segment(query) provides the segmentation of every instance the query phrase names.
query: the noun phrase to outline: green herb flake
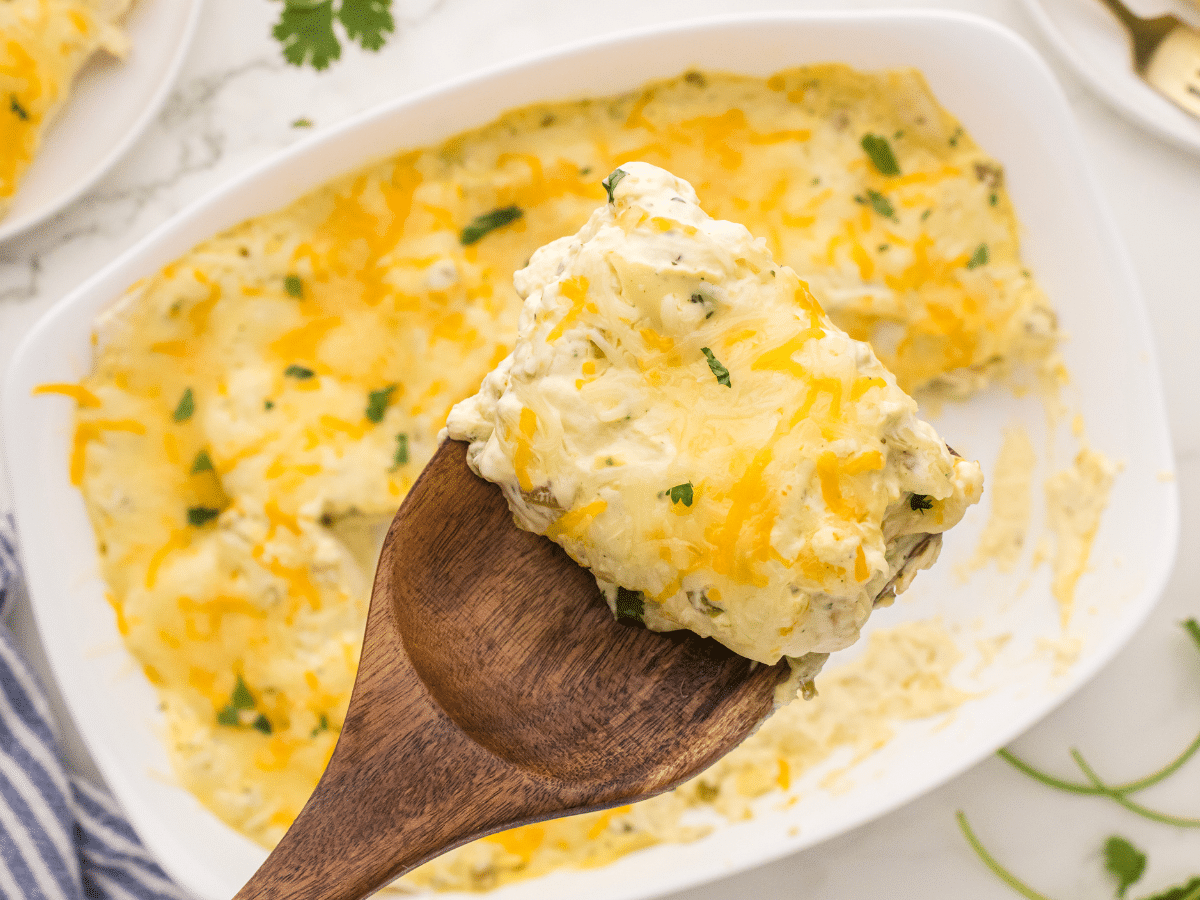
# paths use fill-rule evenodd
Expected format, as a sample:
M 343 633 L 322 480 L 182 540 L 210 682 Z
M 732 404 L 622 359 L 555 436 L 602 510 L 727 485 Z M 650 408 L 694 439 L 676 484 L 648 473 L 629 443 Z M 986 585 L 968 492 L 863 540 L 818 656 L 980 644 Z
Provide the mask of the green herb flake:
M 202 527 L 218 517 L 220 513 L 219 509 L 211 507 L 199 506 L 189 507 L 187 511 L 187 519 L 190 526 L 197 527 Z
M 324 731 L 329 730 L 329 722 L 326 713 L 322 712 L 319 717 L 317 726 L 311 732 L 310 737 L 314 738 Z
M 365 412 L 366 417 L 373 423 L 381 422 L 389 404 L 391 396 L 398 386 L 394 384 L 381 389 L 369 392 L 368 403 Z
M 993 207 L 997 206 L 999 199 L 997 193 L 993 192 L 989 194 L 989 205 L 993 206 Z
M 1145 870 L 1147 859 L 1146 855 L 1126 839 L 1119 836 L 1110 836 L 1104 847 L 1105 865 L 1106 871 L 1113 876 L 1117 883 L 1116 893 L 1119 898 L 1123 898 L 1129 888 L 1140 879 Z
M 889 143 L 885 137 L 868 133 L 861 139 L 861 147 L 871 160 L 877 171 L 886 176 L 897 176 L 901 174 L 899 166 Z
M 263 407 L 265 411 L 269 411 L 273 409 L 275 405 L 274 401 L 267 399 L 264 402 Z
M 464 247 L 475 243 L 491 232 L 523 217 L 523 210 L 519 207 L 514 205 L 496 209 L 475 217 L 462 231 L 460 235 L 460 242 Z
M 704 781 L 696 782 L 696 792 L 697 798 L 703 802 L 711 802 L 716 799 L 719 794 L 719 786 L 711 785 Z
M 283 283 L 286 293 L 290 296 L 296 299 L 303 299 L 304 295 L 304 287 L 302 279 L 297 274 L 288 274 L 284 279 Z
M 178 423 L 184 422 L 190 419 L 194 413 L 195 409 L 194 395 L 192 390 L 189 386 L 182 394 L 173 413 L 173 420 Z
M 705 347 L 701 350 L 707 359 L 709 367 L 719 383 L 727 387 L 731 387 L 731 381 L 729 372 L 727 368 L 717 360 L 710 348 Z
M 203 449 L 197 453 L 190 470 L 190 474 L 196 474 L 207 471 L 213 471 L 214 467 L 207 451 Z
M 408 464 L 410 456 L 409 453 L 408 436 L 404 433 L 396 434 L 396 440 L 397 444 L 393 458 L 393 467 L 396 468 Z
M 312 378 L 315 374 L 313 370 L 303 366 L 293 364 L 287 367 L 284 372 L 285 376 L 291 377 L 302 380 Z
M 23 121 L 29 121 L 29 113 L 21 104 L 14 93 L 10 97 L 10 109 L 17 117 Z
M 617 620 L 630 620 L 640 622 L 644 621 L 644 595 L 639 591 L 630 590 L 623 587 L 618 587 L 617 592 L 615 615 Z
M 245 682 L 241 674 L 238 673 L 235 685 L 231 694 L 230 704 L 234 709 L 241 710 L 250 710 L 255 708 L 255 700 L 251 692 Z
M 949 146 L 953 148 L 957 147 L 959 141 L 964 133 L 962 127 L 957 127 L 948 140 Z
M 237 709 L 231 705 L 225 705 L 217 714 L 217 720 L 218 724 L 231 727 L 236 727 L 240 726 L 240 717 Z
M 868 188 L 867 193 L 867 197 L 873 210 L 882 217 L 894 221 L 898 221 L 892 204 L 889 199 L 879 192 Z
M 989 263 L 989 252 L 986 244 L 980 244 L 973 253 L 965 266 L 969 269 L 973 269 Z
M 314 69 L 322 70 L 341 56 L 341 41 L 334 27 L 335 21 L 340 24 L 348 39 L 371 51 L 379 50 L 396 27 L 390 9 L 392 0 L 288 0 L 284 0 L 280 17 L 271 33 L 280 44 L 286 61 L 296 66 L 311 65 Z
M 1189 618 L 1182 623 L 1182 626 L 1195 643 L 1198 649 L 1200 649 L 1200 623 L 1194 618 Z
M 291 128 L 309 128 L 313 126 L 313 121 L 306 117 L 301 117 L 294 120 L 291 124 Z
M 920 512 L 931 509 L 933 505 L 933 499 L 927 495 L 913 493 L 915 494 L 910 495 L 909 501 L 910 509 Z
M 615 190 L 621 180 L 625 178 L 628 173 L 620 168 L 616 168 L 607 178 L 602 181 L 602 185 L 605 189 L 607 194 L 608 203 L 615 203 Z
M 266 716 L 260 713 L 254 721 L 251 726 L 265 735 L 270 735 L 272 732 L 272 727 Z
M 687 508 L 692 505 L 694 497 L 693 483 L 689 482 L 677 485 L 669 489 L 668 493 L 673 505 L 682 502 Z

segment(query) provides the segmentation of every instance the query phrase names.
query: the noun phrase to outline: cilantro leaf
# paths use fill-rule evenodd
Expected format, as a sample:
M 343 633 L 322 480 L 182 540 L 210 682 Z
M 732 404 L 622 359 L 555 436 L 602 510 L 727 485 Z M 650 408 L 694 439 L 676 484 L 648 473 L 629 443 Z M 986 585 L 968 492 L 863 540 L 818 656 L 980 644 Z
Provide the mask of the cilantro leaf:
M 615 190 L 620 181 L 628 174 L 625 170 L 618 168 L 602 181 L 602 185 L 606 190 L 609 203 L 615 203 Z
M 212 507 L 198 506 L 188 508 L 187 513 L 188 524 L 195 527 L 202 527 L 219 516 L 220 510 Z
M 910 508 L 914 511 L 924 511 L 933 507 L 933 499 L 927 495 L 913 493 L 915 494 L 910 495 L 909 502 Z
M 231 727 L 236 727 L 240 726 L 240 718 L 238 714 L 238 710 L 231 705 L 226 705 L 217 713 L 217 720 L 218 724 Z
M 306 117 L 301 117 L 294 120 L 291 124 L 291 128 L 309 128 L 313 126 L 312 120 Z
M 986 244 L 980 244 L 976 249 L 965 266 L 969 269 L 973 269 L 988 263 L 990 255 Z
M 460 242 L 464 247 L 475 243 L 491 232 L 522 217 L 524 212 L 520 207 L 513 205 L 506 207 L 498 208 L 475 217 L 462 231 L 460 235 Z
M 314 738 L 320 733 L 329 729 L 329 721 L 326 713 L 322 712 L 319 717 L 317 726 L 311 732 L 310 737 Z
M 1200 623 L 1194 618 L 1188 618 L 1183 624 L 1184 629 L 1196 644 L 1198 649 L 1200 649 Z
M 888 198 L 879 192 L 868 188 L 866 194 L 871 206 L 876 213 L 885 218 L 896 221 L 897 219 L 893 206 Z
M 192 390 L 189 386 L 183 393 L 173 413 L 173 418 L 176 423 L 187 421 L 193 415 L 195 408 L 194 395 Z
M 669 489 L 668 494 L 673 504 L 682 503 L 689 508 L 692 505 L 694 497 L 693 484 L 689 482 L 675 486 Z
M 719 383 L 727 387 L 731 387 L 731 381 L 729 372 L 727 368 L 717 360 L 710 348 L 705 347 L 701 350 L 707 358 L 709 367 Z
M 1142 900 L 1200 900 L 1200 876 L 1195 876 L 1190 881 L 1145 898 Z
M 341 57 L 341 45 L 333 29 L 333 0 L 285 0 L 279 20 L 272 30 L 272 35 L 280 42 L 285 59 L 294 66 L 309 64 L 318 71 L 325 69 L 331 62 Z
M 294 364 L 287 367 L 284 372 L 285 376 L 293 377 L 302 380 L 312 378 L 315 374 L 313 370 L 303 366 Z
M 900 168 L 888 141 L 884 136 L 867 133 L 861 140 L 860 145 L 871 160 L 877 171 L 886 176 L 900 176 Z
M 381 389 L 369 392 L 368 403 L 365 413 L 366 417 L 373 423 L 381 422 L 389 404 L 391 396 L 398 385 L 393 384 Z
M 244 680 L 241 674 L 238 674 L 234 688 L 231 694 L 230 704 L 234 709 L 241 710 L 249 710 L 255 707 L 255 700 Z
M 190 470 L 191 475 L 207 471 L 213 471 L 214 469 L 211 459 L 207 451 L 203 449 L 197 453 Z
M 393 469 L 405 465 L 409 462 L 409 457 L 408 436 L 404 432 L 396 435 L 397 446 L 393 458 Z
M 1126 839 L 1114 835 L 1108 839 L 1104 846 L 1105 868 L 1117 881 L 1117 896 L 1123 898 L 1129 887 L 1140 879 L 1145 870 L 1147 859 L 1146 855 Z
M 618 621 L 623 620 L 643 621 L 644 611 L 644 596 L 642 592 L 629 590 L 623 587 L 618 587 L 615 607 L 615 616 Z
M 284 287 L 287 294 L 296 299 L 303 299 L 304 293 L 303 281 L 298 275 L 292 274 L 288 274 L 284 279 Z
M 21 104 L 18 100 L 15 94 L 10 94 L 10 109 L 17 117 L 23 121 L 28 121 L 29 117 L 29 113 Z
M 387 40 L 386 35 L 393 33 L 395 25 L 390 9 L 391 0 L 342 0 L 336 16 L 344 28 L 349 39 L 358 42 L 365 50 L 378 51 Z
M 265 715 L 260 713 L 254 721 L 251 727 L 266 735 L 270 735 L 272 732 L 272 727 Z

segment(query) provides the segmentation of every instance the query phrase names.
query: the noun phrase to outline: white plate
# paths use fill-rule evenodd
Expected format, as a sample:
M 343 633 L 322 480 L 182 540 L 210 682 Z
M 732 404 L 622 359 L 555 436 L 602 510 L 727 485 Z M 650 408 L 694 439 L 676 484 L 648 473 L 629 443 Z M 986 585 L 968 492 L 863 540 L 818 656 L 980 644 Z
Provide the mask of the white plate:
M 1182 147 L 1200 153 L 1200 120 L 1187 114 L 1142 81 L 1132 70 L 1129 38 L 1119 22 L 1098 0 L 1024 0 L 1025 6 L 1044 33 L 1081 77 L 1099 96 L 1132 121 Z M 1173 12 L 1185 20 L 1200 25 L 1200 15 L 1186 3 L 1157 0 L 1126 0 L 1135 13 L 1147 17 Z
M 1128 640 L 1158 597 L 1173 561 L 1179 514 L 1169 439 L 1149 329 L 1129 263 L 1089 173 L 1065 98 L 1046 66 L 1021 39 L 983 18 L 932 12 L 769 15 L 698 22 L 587 43 L 495 69 L 383 106 L 288 150 L 176 217 L 56 306 L 29 334 L 14 359 L 0 407 L 33 605 L 52 668 L 95 760 L 139 831 L 170 873 L 201 898 L 230 897 L 263 859 L 263 851 L 221 823 L 176 785 L 157 733 L 156 694 L 124 651 L 99 579 L 93 536 L 81 499 L 67 478 L 73 407 L 65 397 L 30 395 L 39 383 L 77 380 L 90 369 L 92 320 L 134 281 L 158 269 L 210 235 L 253 215 L 278 208 L 336 172 L 485 123 L 506 109 L 539 100 L 613 93 L 694 67 L 762 74 L 805 63 L 838 60 L 864 69 L 912 65 L 922 69 L 939 97 L 983 146 L 1004 162 L 1011 194 L 1023 224 L 1025 255 L 1056 305 L 1067 335 L 1064 353 L 1074 380 L 1065 398 L 1084 415 L 1092 445 L 1124 465 L 1095 543 L 1090 571 L 1082 579 L 1072 633 L 1080 639 L 1078 660 L 1058 676 L 1041 641 L 1061 634 L 1046 569 L 979 575 L 964 586 L 954 570 L 971 552 L 985 512 L 977 511 L 950 537 L 940 566 L 920 576 L 911 592 L 872 620 L 880 626 L 940 614 L 970 656 L 977 637 L 1012 635 L 996 662 L 973 677 L 969 658 L 958 674 L 981 693 L 943 721 L 900 726 L 893 742 L 853 770 L 847 789 L 835 794 L 819 788 L 819 771 L 800 780 L 801 801 L 781 810 L 778 796 L 764 798 L 760 815 L 693 844 L 653 848 L 587 872 L 562 872 L 500 890 L 501 897 L 622 900 L 676 890 L 770 860 L 861 824 L 940 784 L 1010 740 L 1078 688 Z M 1069 462 L 1076 446 L 1066 422 L 1049 434 L 1041 404 L 997 391 L 945 409 L 937 426 L 960 452 L 980 458 L 990 472 L 1004 426 L 1023 424 L 1043 457 L 1036 477 Z
M 131 147 L 158 112 L 174 82 L 195 31 L 203 0 L 137 0 L 125 19 L 125 27 L 130 39 L 130 50 L 125 60 L 117 60 L 102 52 L 95 55 L 79 73 L 66 103 L 45 134 L 42 146 L 19 185 L 7 215 L 0 219 L 0 242 L 45 220 L 84 193 Z

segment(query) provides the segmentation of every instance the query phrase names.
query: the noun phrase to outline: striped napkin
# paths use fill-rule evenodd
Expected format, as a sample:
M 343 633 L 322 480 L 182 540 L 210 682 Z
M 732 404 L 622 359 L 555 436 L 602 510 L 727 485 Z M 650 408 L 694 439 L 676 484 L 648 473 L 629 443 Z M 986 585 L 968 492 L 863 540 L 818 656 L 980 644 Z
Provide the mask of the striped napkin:
M 11 515 L 0 513 L 0 897 L 21 900 L 187 900 L 188 894 L 170 881 L 143 846 L 111 796 L 64 768 L 48 705 L 34 671 L 27 665 L 3 620 L 6 602 L 11 601 L 20 572 L 16 549 L 15 524 Z

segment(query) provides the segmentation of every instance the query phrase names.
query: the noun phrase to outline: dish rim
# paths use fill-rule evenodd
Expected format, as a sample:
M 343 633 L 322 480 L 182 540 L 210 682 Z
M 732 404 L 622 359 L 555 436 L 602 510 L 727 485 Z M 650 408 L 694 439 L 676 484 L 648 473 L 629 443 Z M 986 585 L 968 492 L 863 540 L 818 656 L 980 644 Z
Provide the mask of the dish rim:
M 1025 9 L 1047 39 L 1080 79 L 1112 109 L 1129 121 L 1176 147 L 1195 154 L 1200 154 L 1200 119 L 1195 120 L 1194 133 L 1165 122 L 1155 112 L 1153 103 L 1146 108 L 1130 103 L 1111 87 L 1111 79 L 1104 73 L 1096 69 L 1057 24 L 1045 7 L 1046 0 L 1022 0 Z M 1147 99 L 1155 102 L 1171 104 L 1136 76 L 1130 64 L 1129 77 L 1131 84 L 1143 85 L 1148 94 Z
M 1150 355 L 1155 395 L 1150 400 L 1162 428 L 1166 455 L 1172 453 L 1156 353 L 1141 292 L 1111 213 L 1103 202 L 1063 91 L 1046 64 L 1021 37 L 994 21 L 974 14 L 939 10 L 858 10 L 850 11 L 792 11 L 710 16 L 628 30 L 524 55 L 379 104 L 273 154 L 181 210 L 53 306 L 24 337 L 14 355 L 0 405 L 0 425 L 13 422 L 26 399 L 18 390 L 29 385 L 17 377 L 48 332 L 70 314 L 86 315 L 89 332 L 95 314 L 130 285 L 125 273 L 156 249 L 172 246 L 209 211 L 229 204 L 246 187 L 294 158 L 306 156 L 377 120 L 385 119 L 439 97 L 484 84 L 495 75 L 516 73 L 610 46 L 729 26 L 768 26 L 773 24 L 928 23 L 975 28 L 1008 45 L 1042 76 L 1063 114 L 1062 130 L 1080 167 L 1080 181 L 1127 285 L 1126 299 Z M 1173 567 L 1179 532 L 1178 488 L 1170 484 L 1164 523 L 1166 543 L 1141 594 L 1146 598 L 1129 627 L 1102 640 L 1085 664 L 1073 666 L 1068 683 L 1003 734 L 1001 745 L 1021 733 L 1073 695 L 1132 638 L 1161 595 Z M 691 887 L 769 862 L 816 843 L 801 836 L 781 840 L 731 869 L 718 862 L 689 871 L 684 880 L 614 895 L 618 897 L 647 897 Z M 986 753 L 960 756 L 936 781 L 909 789 L 864 817 L 820 837 L 821 842 L 872 820 L 938 787 L 980 761 Z M 37 605 L 33 583 L 30 592 L 35 617 L 55 679 L 64 685 L 62 651 L 46 640 L 48 612 Z M 118 798 L 128 786 L 103 748 L 94 747 L 91 734 L 80 732 L 105 778 L 118 786 Z M 166 862 L 177 863 L 164 837 L 142 826 L 143 840 Z M 362 161 L 298 186 L 291 195 L 295 198 L 337 174 L 359 168 Z M 10 461 L 19 455 L 12 428 L 7 428 L 4 445 Z M 9 466 L 18 513 L 25 493 L 17 483 L 16 468 Z M 79 720 L 78 697 L 63 690 L 72 716 Z M 382 156 L 393 155 L 407 146 L 399 141 Z M 204 231 L 212 234 L 229 225 Z
M 0 244 L 21 236 L 54 216 L 86 194 L 125 156 L 140 139 L 161 110 L 174 87 L 194 40 L 205 0 L 187 0 L 190 4 L 175 50 L 166 69 L 146 104 L 124 135 L 111 146 L 107 154 L 82 176 L 77 183 L 46 205 L 17 216 L 9 214 L 0 219 Z M 52 121 L 44 134 L 42 143 L 51 140 L 58 122 Z M 12 199 L 20 197 L 21 187 L 19 183 Z M 178 0 L 165 0 L 168 6 Z M 74 98 L 69 96 L 65 104 L 70 104 Z

